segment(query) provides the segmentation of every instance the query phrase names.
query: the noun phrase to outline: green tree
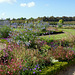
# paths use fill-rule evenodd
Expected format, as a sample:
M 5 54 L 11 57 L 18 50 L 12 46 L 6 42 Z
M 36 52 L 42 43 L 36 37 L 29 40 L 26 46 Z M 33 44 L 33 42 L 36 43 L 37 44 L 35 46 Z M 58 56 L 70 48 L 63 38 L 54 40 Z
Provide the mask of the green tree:
M 6 20 L 10 20 L 10 18 L 6 18 Z
M 61 18 L 58 23 L 58 27 L 60 27 L 61 29 L 63 22 L 63 20 Z
M 63 20 L 61 18 L 58 23 L 62 25 L 63 24 Z
M 22 16 L 20 19 L 20 20 L 24 20 Z
M 12 20 L 16 20 L 14 17 Z
M 38 20 L 38 23 L 40 23 L 40 20 Z
M 11 24 L 15 22 L 13 21 L 11 21 Z

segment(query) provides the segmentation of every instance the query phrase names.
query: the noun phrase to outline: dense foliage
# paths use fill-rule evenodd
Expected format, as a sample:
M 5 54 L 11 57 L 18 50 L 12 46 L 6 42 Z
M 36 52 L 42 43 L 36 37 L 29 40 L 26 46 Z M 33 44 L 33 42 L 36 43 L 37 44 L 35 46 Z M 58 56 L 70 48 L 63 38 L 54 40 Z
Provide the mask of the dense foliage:
M 75 44 L 75 35 L 70 35 L 70 37 L 68 41 L 68 38 L 66 39 L 63 38 L 63 39 L 56 40 L 53 36 L 53 38 L 51 38 L 51 34 L 55 33 L 56 32 L 62 32 L 62 30 L 57 30 L 60 28 L 56 27 L 58 28 L 54 27 L 50 27 L 48 24 L 50 23 L 45 23 L 44 21 L 44 23 L 39 20 L 37 24 L 36 22 L 36 25 L 31 22 L 32 23 L 29 23 L 25 22 L 25 26 L 22 25 L 22 26 L 16 28 L 12 28 L 11 26 L 11 29 L 7 27 L 5 28 L 4 26 L 4 31 L 2 31 L 3 35 L 5 35 L 5 33 L 10 34 L 8 35 L 12 37 L 10 38 L 5 38 L 5 36 L 2 37 L 3 39 L 1 39 L 0 43 L 5 44 L 6 47 L 2 49 L 0 49 L 0 74 L 3 75 L 31 75 L 36 74 L 34 75 L 39 74 L 37 75 L 41 74 L 44 75 L 53 74 L 57 73 L 61 67 L 65 66 L 67 63 L 68 62 L 74 58 L 75 58 L 75 50 L 74 52 Z M 72 33 L 75 32 L 74 29 Z M 45 36 L 44 35 L 48 34 L 49 35 Z M 68 36 L 67 30 L 66 33 Z M 5 39 L 6 39 L 6 41 L 2 40 Z M 57 64 L 54 63 L 57 62 Z M 32 18 L 31 20 L 33 20 Z M 70 34 L 70 32 L 68 33 Z M 61 35 L 63 35 L 62 33 Z M 57 36 L 56 34 L 55 36 Z M 59 34 L 58 36 L 60 36 Z M 40 35 L 41 34 L 43 35 Z M 9 39 L 11 40 L 8 40 Z M 65 61 L 67 62 L 64 62 Z
M 0 28 L 0 38 L 7 38 L 8 37 L 11 30 L 10 27 L 6 26 L 4 26 Z

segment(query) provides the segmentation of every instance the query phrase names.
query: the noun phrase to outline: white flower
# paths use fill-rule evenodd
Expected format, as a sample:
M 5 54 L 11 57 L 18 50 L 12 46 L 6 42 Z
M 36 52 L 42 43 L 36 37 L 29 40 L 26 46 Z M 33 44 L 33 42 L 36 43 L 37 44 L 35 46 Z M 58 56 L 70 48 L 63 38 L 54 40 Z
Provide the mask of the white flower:
M 58 62 L 58 60 L 53 59 L 52 62 L 55 63 L 53 62 Z

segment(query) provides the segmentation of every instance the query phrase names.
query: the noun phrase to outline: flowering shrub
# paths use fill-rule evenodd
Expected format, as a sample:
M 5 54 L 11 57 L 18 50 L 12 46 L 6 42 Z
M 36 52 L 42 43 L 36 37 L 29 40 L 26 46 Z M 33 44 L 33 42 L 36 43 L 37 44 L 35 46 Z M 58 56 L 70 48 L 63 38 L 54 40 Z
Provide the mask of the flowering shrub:
M 15 43 L 9 43 L 6 49 L 3 49 L 3 53 L 1 57 L 0 58 L 0 62 L 1 66 L 2 66 L 4 67 L 0 68 L 1 74 L 12 74 L 10 75 L 15 74 L 37 74 L 35 73 L 42 71 L 40 70 L 49 64 L 51 64 L 50 58 L 51 56 L 49 53 L 51 52 L 48 52 L 48 54 L 44 56 L 40 54 L 38 50 L 30 50 L 32 49 L 28 50 L 30 49 L 25 50 L 25 48 L 23 46 L 21 47 Z M 27 70 L 25 70 L 26 67 Z M 38 66 L 36 65 L 39 64 Z
M 59 24 L 58 27 L 61 28 L 63 26 Z
M 22 64 L 23 60 L 22 61 L 18 59 L 20 58 L 17 58 L 15 54 L 16 54 L 15 51 L 16 47 L 18 49 L 19 48 L 20 49 L 18 45 L 17 44 L 13 44 L 9 43 L 7 47 L 8 48 L 3 49 L 2 52 L 2 56 L 0 58 L 0 63 L 1 65 L 0 70 L 0 74 L 2 75 L 6 75 L 4 74 L 8 75 L 6 74 L 13 75 L 15 72 L 15 74 L 19 74 L 18 73 L 21 68 L 18 67 L 23 65 Z
M 28 29 L 24 32 L 21 32 L 17 34 L 15 34 L 12 36 L 15 41 L 16 39 L 16 41 L 19 45 L 22 41 L 26 46 L 31 47 L 33 47 L 35 45 L 36 33 L 33 32 L 32 29 Z
M 58 61 L 63 61 L 63 60 L 67 61 L 70 60 L 75 57 L 75 55 L 74 51 L 70 50 L 66 49 L 68 50 L 65 49 L 61 46 L 57 47 L 55 50 L 51 50 L 52 52 L 52 56 L 53 54 L 54 58 L 60 60 Z
M 32 74 L 32 75 L 40 72 L 41 72 L 41 70 L 39 66 L 39 64 L 35 65 L 35 67 L 31 68 L 30 69 L 30 65 L 28 68 L 24 67 L 19 71 L 20 75 L 25 75 L 29 74 L 27 75 Z
M 41 53 L 46 53 L 47 56 L 47 54 L 49 49 L 50 51 L 51 47 L 47 45 L 43 45 L 41 48 Z
M 34 30 L 32 29 L 33 27 L 31 26 L 32 28 L 24 28 L 26 29 L 23 31 L 17 31 L 15 30 L 11 35 L 11 31 L 9 35 L 13 37 L 14 40 L 12 41 L 14 42 L 9 42 L 6 48 L 0 51 L 1 52 L 0 55 L 0 71 L 1 75 L 26 75 L 37 74 L 39 75 L 39 72 L 41 72 L 41 70 L 49 65 L 52 65 L 53 62 L 63 61 L 67 61 L 70 60 L 75 57 L 75 55 L 74 51 L 70 50 L 66 49 L 68 48 L 64 49 L 65 46 L 66 48 L 67 44 L 69 47 L 68 41 L 62 40 L 61 42 L 59 41 L 54 41 L 53 38 L 46 41 L 43 41 L 43 39 L 39 40 L 41 39 L 36 37 L 38 37 L 37 34 L 37 32 L 39 36 L 40 33 L 44 33 L 46 28 L 44 24 L 44 27 L 41 23 L 41 25 L 37 25 L 38 29 L 41 28 L 40 29 L 39 31 L 37 30 L 36 32 L 32 31 Z M 75 40 L 75 39 L 73 39 L 73 43 Z M 34 29 L 35 29 L 36 25 L 35 27 L 34 25 Z M 31 25 L 29 25 L 27 25 L 29 26 Z M 15 40 L 15 42 L 13 41 Z

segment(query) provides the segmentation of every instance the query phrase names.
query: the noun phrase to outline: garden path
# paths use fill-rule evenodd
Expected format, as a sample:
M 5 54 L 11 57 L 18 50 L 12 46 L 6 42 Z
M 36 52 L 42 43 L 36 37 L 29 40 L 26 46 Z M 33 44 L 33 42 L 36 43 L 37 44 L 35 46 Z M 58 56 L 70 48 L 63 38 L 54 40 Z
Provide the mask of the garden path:
M 57 75 L 75 75 L 75 64 L 74 64 L 70 66 L 64 70 L 58 73 L 60 74 Z

